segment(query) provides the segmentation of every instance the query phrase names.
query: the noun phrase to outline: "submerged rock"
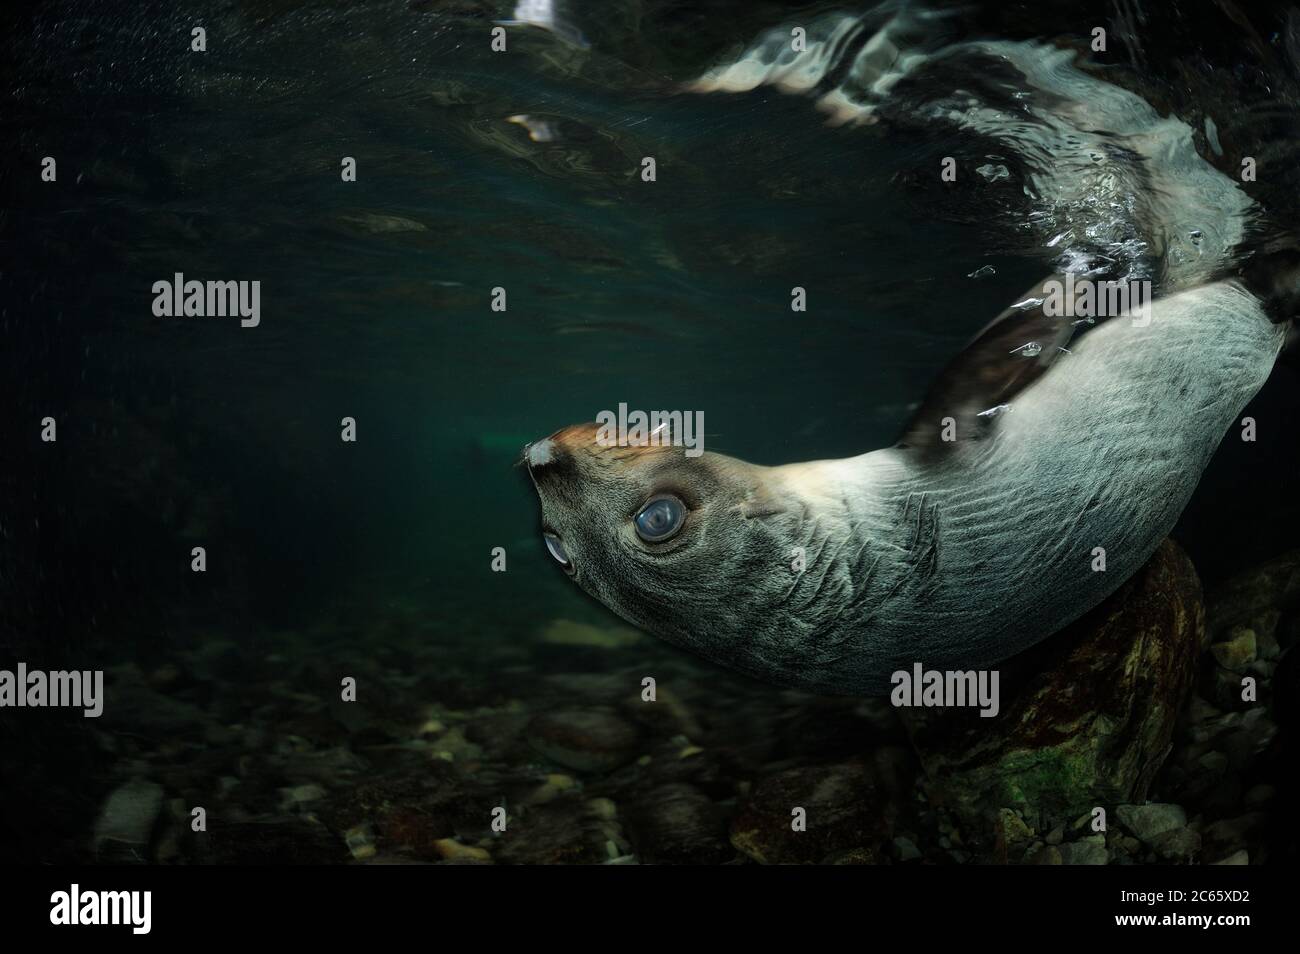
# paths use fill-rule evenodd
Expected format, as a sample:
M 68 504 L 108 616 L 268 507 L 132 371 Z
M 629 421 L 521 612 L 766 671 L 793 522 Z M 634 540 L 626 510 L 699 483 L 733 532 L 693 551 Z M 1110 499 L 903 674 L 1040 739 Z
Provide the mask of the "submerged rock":
M 892 842 L 894 853 L 899 862 L 905 862 L 918 860 L 923 857 L 913 840 L 905 836 L 898 836 Z
M 1247 865 L 1250 863 L 1249 854 L 1246 850 L 1239 850 L 1218 861 L 1210 862 L 1214 865 Z
M 531 720 L 526 731 L 528 740 L 535 750 L 560 765 L 582 772 L 606 772 L 621 766 L 635 757 L 639 734 L 635 728 L 611 712 L 601 709 L 572 709 L 538 715 Z
M 874 860 L 876 848 L 889 839 L 892 822 L 879 794 L 875 781 L 865 762 L 853 761 L 788 769 L 760 780 L 732 822 L 730 837 L 732 845 L 748 857 L 763 864 L 812 863 L 831 862 L 856 851 L 855 860 Z M 803 809 L 807 829 L 795 830 L 795 809 Z
M 1060 845 L 1059 853 L 1063 865 L 1104 865 L 1108 863 L 1109 858 L 1104 835 L 1096 834 L 1077 841 Z
M 1255 661 L 1257 650 L 1257 639 L 1255 631 L 1247 627 L 1234 627 L 1226 641 L 1212 644 L 1210 648 L 1219 666 L 1234 672 L 1244 672 L 1250 664 Z
M 734 853 L 728 841 L 726 822 L 721 811 L 707 796 L 689 784 L 673 783 L 652 789 L 634 803 L 628 810 L 628 828 L 630 837 L 639 857 L 646 863 L 685 864 L 715 864 L 733 857 Z
M 1207 826 L 1203 831 L 1202 836 L 1207 856 L 1217 858 L 1223 858 L 1248 847 L 1262 832 L 1268 824 L 1268 817 L 1262 812 L 1250 812 L 1233 818 L 1223 819 Z
M 1249 629 L 1258 644 L 1270 647 L 1268 653 L 1279 642 L 1289 642 L 1288 634 L 1279 631 L 1279 623 L 1286 611 L 1295 609 L 1300 603 L 1300 549 L 1293 550 L 1262 565 L 1239 574 L 1210 593 L 1207 630 L 1212 640 L 1218 642 L 1229 639 L 1235 628 Z
M 1019 860 L 1033 841 L 1035 832 L 1012 810 L 1003 808 L 998 811 L 995 821 L 994 859 L 1000 863 Z
M 1003 806 L 1058 819 L 1088 811 L 1091 807 L 1144 801 L 1155 774 L 1168 753 L 1176 718 L 1188 696 L 1205 629 L 1200 582 L 1187 556 L 1171 541 L 1165 541 L 1142 570 L 1101 606 L 1042 645 L 1004 664 L 1001 714 L 988 720 L 972 710 L 900 709 L 925 771 L 931 796 L 964 816 L 987 817 Z
M 149 860 L 147 854 L 163 805 L 164 791 L 161 785 L 141 778 L 135 778 L 118 787 L 109 796 L 95 825 L 94 838 L 95 853 L 99 861 L 110 863 L 144 863 Z
M 1151 846 L 1161 858 L 1170 861 L 1185 861 L 1201 850 L 1202 840 L 1200 833 L 1185 827 L 1180 827 L 1161 833 L 1152 840 Z
M 502 864 L 596 864 L 606 862 L 622 854 L 617 844 L 611 845 L 609 819 L 603 817 L 600 808 L 585 804 L 575 799 L 566 799 L 526 810 L 510 818 L 505 832 L 498 834 L 492 854 Z
M 435 849 L 440 857 L 449 863 L 456 864 L 490 864 L 492 860 L 490 853 L 484 849 L 474 846 L 469 846 L 449 837 L 434 842 Z
M 452 835 L 459 829 L 474 830 L 487 827 L 489 815 L 471 792 L 464 790 L 450 775 L 450 768 L 443 763 L 435 762 L 418 772 L 399 772 L 390 777 L 372 778 L 347 787 L 320 805 L 312 804 L 313 813 L 341 835 L 353 857 L 362 860 L 374 854 L 402 853 L 421 860 L 435 861 L 442 857 L 435 846 L 438 840 Z
M 1064 864 L 1064 857 L 1061 848 L 1053 845 L 1046 845 L 1032 853 L 1028 860 L 1029 864 L 1040 865 L 1059 865 Z
M 1120 805 L 1116 810 L 1116 817 L 1125 828 L 1141 841 L 1151 844 L 1156 837 L 1169 831 L 1183 827 L 1187 822 L 1186 812 L 1180 805 L 1152 803 L 1143 805 Z
M 350 852 L 348 844 L 324 825 L 308 816 L 290 816 L 250 822 L 227 823 L 210 819 L 208 833 L 199 837 L 206 843 L 205 862 L 216 864 L 265 865 L 329 864 L 343 863 L 358 852 Z

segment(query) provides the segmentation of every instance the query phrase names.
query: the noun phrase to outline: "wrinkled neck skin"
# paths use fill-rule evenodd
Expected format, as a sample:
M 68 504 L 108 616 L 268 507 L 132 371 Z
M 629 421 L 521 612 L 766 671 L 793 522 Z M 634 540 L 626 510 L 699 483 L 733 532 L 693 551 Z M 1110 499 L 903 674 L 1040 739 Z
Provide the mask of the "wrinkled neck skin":
M 1010 438 L 955 449 L 947 459 L 935 461 L 908 450 L 890 447 L 847 459 L 816 461 L 762 469 L 768 492 L 786 502 L 785 510 L 763 520 L 785 565 L 754 581 L 754 590 L 741 596 L 727 625 L 735 639 L 694 645 L 708 656 L 712 645 L 726 650 L 715 657 L 753 676 L 784 685 L 831 693 L 880 693 L 886 691 L 890 674 L 918 663 L 939 669 L 987 666 L 1038 640 L 1105 596 L 1122 582 L 1131 560 L 1123 560 L 1112 575 L 1090 573 L 1088 532 L 1068 541 L 1041 532 L 1059 523 L 1051 511 L 1069 494 L 1033 493 L 1013 475 L 1029 462 L 1017 460 Z M 1154 528 L 1143 541 L 1143 560 L 1164 533 Z
M 792 570 L 789 590 L 777 612 L 789 615 L 780 625 L 786 632 L 800 630 L 799 620 L 809 630 L 810 644 L 805 658 L 809 675 L 838 662 L 851 643 L 848 632 L 870 625 L 878 611 L 917 569 L 924 569 L 919 541 L 929 514 L 922 492 L 914 495 L 908 488 L 918 484 L 904 452 L 886 448 L 849 459 L 797 463 L 774 469 L 772 476 L 791 504 L 788 532 L 789 546 L 803 548 L 803 572 Z
M 725 624 L 727 634 L 716 632 L 702 643 L 692 638 L 696 650 L 756 677 L 779 684 L 825 691 L 855 692 L 882 687 L 879 674 L 902 666 L 909 653 L 890 653 L 880 640 L 867 638 L 889 630 L 895 621 L 881 615 L 922 595 L 932 584 L 938 561 L 935 506 L 925 488 L 931 482 L 903 450 L 888 448 L 851 458 L 798 463 L 769 468 L 753 467 L 767 495 L 783 504 L 781 511 L 762 518 L 763 549 L 780 563 L 764 574 L 748 577 Z

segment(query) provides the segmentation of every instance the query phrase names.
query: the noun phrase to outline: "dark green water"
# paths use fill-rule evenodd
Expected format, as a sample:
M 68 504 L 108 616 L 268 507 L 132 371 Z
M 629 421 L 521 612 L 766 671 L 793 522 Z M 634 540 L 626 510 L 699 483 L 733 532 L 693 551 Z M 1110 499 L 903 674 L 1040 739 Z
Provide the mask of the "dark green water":
M 342 588 L 388 586 L 429 599 L 432 612 L 472 612 L 479 600 L 517 600 L 540 586 L 559 607 L 581 602 L 541 558 L 532 493 L 511 465 L 525 442 L 618 405 L 703 409 L 710 447 L 768 462 L 851 454 L 890 441 L 933 373 L 977 327 L 1038 275 L 1037 266 L 983 249 L 978 231 L 917 214 L 892 178 L 931 160 L 933 144 L 828 128 L 804 102 L 772 92 L 706 98 L 678 93 L 670 74 L 642 72 L 591 52 L 557 66 L 547 60 L 568 48 L 542 31 L 526 32 L 505 55 L 489 51 L 486 21 L 379 2 L 348 10 L 235 8 L 211 19 L 209 53 L 176 52 L 180 12 L 160 21 L 141 12 L 98 36 L 91 20 L 59 23 L 48 39 L 69 47 L 46 66 L 60 85 L 23 88 L 25 106 L 54 107 L 25 141 L 60 158 L 60 182 L 24 192 L 10 226 L 14 252 L 35 271 L 8 276 L 34 292 L 10 308 L 26 371 L 18 383 L 23 407 L 51 409 L 68 438 L 58 467 L 69 498 L 53 503 L 69 535 L 138 534 L 118 517 L 126 495 L 141 509 L 167 498 L 177 513 L 152 528 L 188 571 L 188 547 L 216 534 L 213 577 L 242 574 L 258 609 L 284 625 Z M 151 284 L 178 271 L 197 279 L 245 277 L 262 281 L 262 324 L 153 317 Z M 515 114 L 553 117 L 559 141 L 533 142 Z M 504 577 L 487 573 L 490 548 L 505 545 L 515 563 Z M 808 288 L 809 312 L 790 313 L 790 288 Z M 186 577 L 150 566 L 154 592 Z M 342 417 L 358 420 L 357 443 L 340 441 Z M 658 181 L 639 179 L 641 157 L 656 157 Z M 357 181 L 341 181 L 341 157 L 356 158 Z M 507 289 L 507 311 L 491 311 L 491 289 Z M 1000 268 L 995 278 L 965 277 L 986 263 Z
M 553 566 L 541 543 L 535 495 L 515 461 L 524 443 L 617 406 L 703 410 L 708 448 L 765 463 L 845 456 L 890 443 L 937 370 L 974 333 L 1045 272 L 1045 258 L 997 235 L 981 218 L 914 186 L 954 146 L 947 131 L 828 125 L 806 100 L 767 88 L 736 95 L 691 95 L 679 86 L 771 25 L 839 5 L 616 3 L 575 14 L 589 45 L 581 49 L 543 30 L 511 29 L 508 53 L 490 50 L 490 25 L 510 4 L 248 2 L 145 4 L 113 13 L 96 4 L 52 3 L 22 11 L 8 40 L 16 77 L 5 86 L 5 209 L 0 230 L 5 424 L 0 631 L 14 656 L 152 668 L 176 652 L 229 641 L 257 658 L 311 653 L 309 634 L 327 630 L 369 659 L 417 636 L 443 655 L 423 660 L 498 695 L 518 694 L 518 680 L 563 666 L 557 655 L 512 657 L 507 678 L 500 656 L 475 645 L 523 646 L 554 618 L 612 622 Z M 1209 580 L 1295 545 L 1294 445 L 1272 444 L 1256 457 L 1227 446 L 1178 533 Z M 155 318 L 151 285 L 178 272 L 189 278 L 261 281 L 261 325 L 242 329 L 235 319 Z M 1295 374 L 1284 367 L 1260 400 L 1274 417 L 1300 410 Z M 86 803 L 69 796 L 86 818 L 114 774 L 100 761 Z M 517 115 L 550 122 L 557 137 L 536 142 Z M 190 28 L 207 28 L 207 52 L 188 51 Z M 57 157 L 57 182 L 39 181 L 42 156 Z M 808 312 L 791 313 L 791 287 L 807 288 Z M 57 419 L 57 445 L 38 440 L 44 416 Z M 55 787 L 84 762 L 47 766 Z M 207 573 L 189 571 L 193 546 L 207 548 Z M 506 548 L 508 572 L 490 572 L 492 548 Z M 342 418 L 356 419 L 357 441 L 340 440 Z M 656 182 L 638 175 L 645 156 L 657 160 Z M 340 178 L 343 157 L 356 159 L 356 182 Z M 507 310 L 490 308 L 496 286 L 507 289 Z M 599 672 L 602 664 L 578 653 L 574 666 Z

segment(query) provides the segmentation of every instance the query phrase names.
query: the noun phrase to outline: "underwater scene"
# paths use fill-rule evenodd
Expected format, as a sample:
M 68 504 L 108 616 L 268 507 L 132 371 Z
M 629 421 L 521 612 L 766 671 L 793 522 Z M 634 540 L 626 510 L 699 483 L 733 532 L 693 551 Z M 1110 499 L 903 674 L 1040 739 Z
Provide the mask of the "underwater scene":
M 22 0 L 5 11 L 0 119 L 0 860 L 17 865 L 472 865 L 1283 866 L 1296 860 L 1295 773 L 1300 718 L 1300 345 L 1300 7 L 1240 2 L 779 2 L 775 0 Z

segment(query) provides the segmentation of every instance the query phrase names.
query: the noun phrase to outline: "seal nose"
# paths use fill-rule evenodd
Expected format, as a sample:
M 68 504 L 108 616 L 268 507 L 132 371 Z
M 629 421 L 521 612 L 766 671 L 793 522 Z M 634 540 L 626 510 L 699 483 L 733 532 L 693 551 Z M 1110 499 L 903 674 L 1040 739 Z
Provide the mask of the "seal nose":
M 549 438 L 528 444 L 524 449 L 523 454 L 524 461 L 530 469 L 544 466 L 552 462 L 555 457 L 555 443 Z

